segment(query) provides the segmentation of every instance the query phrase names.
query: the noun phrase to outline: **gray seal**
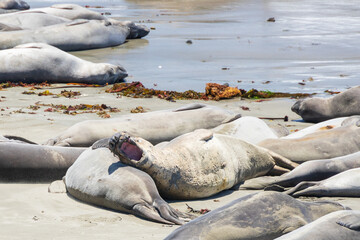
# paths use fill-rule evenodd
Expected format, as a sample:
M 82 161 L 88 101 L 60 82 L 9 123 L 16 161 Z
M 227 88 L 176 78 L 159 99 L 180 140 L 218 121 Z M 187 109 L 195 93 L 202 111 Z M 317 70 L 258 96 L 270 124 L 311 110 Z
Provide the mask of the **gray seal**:
M 66 148 L 33 144 L 30 144 L 29 141 L 14 140 L 4 137 L 0 137 L 0 181 L 46 181 L 59 179 L 65 174 L 67 169 L 72 165 L 77 158 L 85 149 L 83 148 Z
M 241 116 L 221 108 L 209 105 L 201 104 L 188 104 L 176 109 L 164 110 L 138 114 L 130 114 L 114 118 L 102 120 L 91 120 L 78 123 L 72 126 L 56 137 L 48 140 L 47 144 L 61 146 L 88 147 L 100 139 L 109 138 L 118 132 L 125 131 L 133 135 L 144 138 L 154 144 L 170 140 L 178 136 L 199 128 L 213 128 L 221 124 L 233 121 Z
M 49 45 L 41 43 L 32 43 L 28 44 L 20 45 L 12 49 L 4 50 L 0 51 L 0 81 L 23 82 L 33 82 L 66 83 L 73 82 L 80 83 L 104 85 L 108 83 L 111 84 L 120 81 L 127 76 L 126 70 L 123 67 L 105 63 L 94 63 L 83 60 L 74 56 Z
M 211 196 L 221 191 L 231 188 L 244 180 L 267 174 L 273 169 L 276 162 L 283 160 L 281 157 L 272 154 L 268 151 L 234 137 L 218 134 L 214 134 L 211 130 L 199 129 L 193 132 L 182 135 L 167 143 L 164 143 L 154 146 L 150 142 L 138 137 L 133 137 L 125 132 L 117 133 L 109 140 L 109 147 L 119 158 L 122 163 L 135 167 L 148 173 L 154 180 L 161 195 L 167 198 L 174 199 L 195 199 Z
M 347 90 L 333 97 L 325 99 L 326 98 L 309 98 L 302 100 L 297 101 L 292 107 L 291 110 L 296 113 L 302 117 L 304 121 L 317 123 L 323 121 L 334 118 L 350 116 L 355 115 L 360 115 L 360 85 Z
M 265 140 L 259 143 L 258 145 L 268 149 L 281 155 L 295 162 L 300 163 L 311 160 L 320 159 L 328 159 L 346 155 L 360 151 L 360 121 L 358 116 L 353 118 L 349 118 L 344 121 L 341 127 L 337 127 L 326 131 L 317 131 L 299 138 L 289 139 L 275 139 Z
M 283 193 L 271 192 L 263 192 L 255 194 L 251 194 L 233 201 L 204 215 L 193 220 L 172 232 L 165 240 L 181 240 L 186 239 L 190 240 L 211 239 L 217 239 L 228 240 L 233 239 L 242 240 L 257 239 L 255 240 L 266 239 L 273 239 L 305 225 L 327 214 L 335 211 L 344 210 L 343 206 L 337 203 L 324 201 L 320 202 L 305 202 L 299 201 Z
M 351 240 L 360 239 L 360 211 L 352 210 L 343 210 L 330 213 L 296 230 L 281 237 L 275 240 L 299 240 L 308 239 L 331 240 Z
M 41 12 L 32 11 L 30 12 L 21 12 L 14 14 L 4 14 L 0 15 L 0 23 L 14 28 L 17 27 L 17 28 L 22 30 L 27 29 L 37 29 L 41 27 L 53 25 L 67 22 L 71 22 L 71 20 L 64 18 L 55 16 Z
M 305 196 L 313 196 L 320 197 L 324 196 L 335 197 L 360 197 L 360 168 L 355 168 L 340 173 L 333 176 L 324 180 L 316 182 L 317 181 L 305 181 L 301 182 L 294 187 L 284 192 L 294 197 Z
M 72 21 L 38 28 L 39 29 L 29 30 L 7 31 L 1 33 L 0 44 L 0 49 L 5 49 L 12 48 L 18 45 L 28 43 L 36 42 L 49 44 L 65 51 L 73 51 L 109 47 L 123 44 L 129 35 L 135 33 L 131 33 L 131 29 L 125 24 L 119 21 L 97 20 L 79 20 L 81 19 Z M 144 31 L 140 28 L 141 32 Z
M 154 182 L 149 175 L 133 167 L 123 165 L 107 148 L 99 148 L 94 150 L 90 148 L 83 152 L 75 162 L 68 170 L 64 178 L 67 190 L 72 196 L 85 202 L 131 214 L 153 221 L 169 224 L 183 224 L 183 220 L 187 220 L 188 216 L 174 209 L 165 202 L 160 196 Z
M 282 190 L 277 187 L 287 188 L 288 187 L 292 187 L 303 181 L 318 181 L 323 180 L 342 172 L 351 169 L 360 167 L 360 151 L 355 153 L 335 158 L 329 159 L 312 160 L 303 163 L 291 171 L 280 176 L 267 176 L 251 179 L 245 182 L 239 189 L 262 189 L 266 187 L 267 190 Z

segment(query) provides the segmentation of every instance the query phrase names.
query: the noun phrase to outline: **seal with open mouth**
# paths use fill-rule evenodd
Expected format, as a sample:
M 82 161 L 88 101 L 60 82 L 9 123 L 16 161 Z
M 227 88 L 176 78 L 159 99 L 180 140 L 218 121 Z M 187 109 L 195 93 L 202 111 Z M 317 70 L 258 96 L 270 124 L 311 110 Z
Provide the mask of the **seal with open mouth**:
M 283 160 L 291 168 L 295 166 L 281 157 L 266 150 L 236 138 L 229 136 L 219 134 L 215 134 L 210 130 L 200 129 L 193 132 L 182 135 L 169 142 L 154 146 L 149 142 L 141 138 L 135 137 L 131 137 L 127 132 L 122 132 L 114 135 L 109 141 L 109 147 L 112 152 L 117 155 L 122 163 L 133 166 L 146 172 L 153 178 L 161 195 L 167 198 L 176 199 L 193 199 L 207 197 L 232 187 L 247 179 L 263 175 L 267 173 L 274 168 L 275 161 L 279 162 Z

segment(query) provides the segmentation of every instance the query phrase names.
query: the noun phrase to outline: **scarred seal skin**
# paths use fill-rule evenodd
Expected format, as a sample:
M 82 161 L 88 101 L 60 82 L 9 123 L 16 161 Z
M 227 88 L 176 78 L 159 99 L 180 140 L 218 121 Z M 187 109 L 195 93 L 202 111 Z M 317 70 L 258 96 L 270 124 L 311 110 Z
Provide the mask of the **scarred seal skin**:
M 304 121 L 316 123 L 334 118 L 350 116 L 355 115 L 360 115 L 360 86 L 356 86 L 345 91 L 333 97 L 329 98 L 309 98 L 302 100 L 297 101 L 292 107 L 291 110 L 296 113 L 302 117 Z
M 132 214 L 153 221 L 169 224 L 183 224 L 185 220 L 189 220 L 189 215 L 180 212 L 174 209 L 165 202 L 160 196 L 154 182 L 149 175 L 135 168 L 124 165 L 112 154 L 108 148 L 99 148 L 95 149 L 89 148 L 84 152 L 68 170 L 64 178 L 67 190 L 73 196 L 85 202 Z
M 283 193 L 271 192 L 263 192 L 255 194 L 251 194 L 233 201 L 204 215 L 193 220 L 172 232 L 165 240 L 178 240 L 187 239 L 191 240 L 210 239 L 217 239 L 228 240 L 232 239 L 243 240 L 256 239 L 254 240 L 273 239 L 305 225 L 329 213 L 345 209 L 345 207 L 337 203 L 328 201 L 316 202 L 305 202 L 299 201 Z
M 193 132 L 182 135 L 169 142 L 162 143 L 154 146 L 149 142 L 141 138 L 131 136 L 125 132 L 117 133 L 109 140 L 109 147 L 119 158 L 122 163 L 135 167 L 148 173 L 154 180 L 162 196 L 173 199 L 194 199 L 207 197 L 229 188 L 247 179 L 266 174 L 274 167 L 275 163 L 274 159 L 268 151 L 234 137 L 218 134 L 213 134 L 211 130 L 200 129 Z
M 19 45 L 12 49 L 0 51 L 0 82 L 11 81 L 9 82 L 38 83 L 44 82 L 53 83 L 67 83 L 72 82 L 90 84 L 101 84 L 99 85 L 111 84 L 122 80 L 127 76 L 127 72 L 122 66 L 104 63 L 94 63 L 83 60 L 49 45 L 42 43 L 31 43 L 29 44 Z

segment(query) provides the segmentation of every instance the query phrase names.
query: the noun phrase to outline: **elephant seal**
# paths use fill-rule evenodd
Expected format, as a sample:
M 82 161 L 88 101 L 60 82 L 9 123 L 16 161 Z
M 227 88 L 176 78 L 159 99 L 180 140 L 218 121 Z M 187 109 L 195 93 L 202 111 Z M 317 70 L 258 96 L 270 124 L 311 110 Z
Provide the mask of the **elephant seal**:
M 13 9 L 20 10 L 26 10 L 30 8 L 30 7 L 25 1 L 17 0 L 1 0 L 0 3 L 0 9 L 4 9 L 9 10 Z
M 272 129 L 262 120 L 256 117 L 245 116 L 229 123 L 223 124 L 211 130 L 215 133 L 227 135 L 235 137 L 252 144 L 256 144 L 266 139 L 277 139 L 278 137 L 273 129 Z
M 316 123 L 319 122 L 334 118 L 341 117 L 356 115 L 360 115 L 360 85 L 349 89 L 333 97 L 325 99 L 326 98 L 309 98 L 302 100 L 297 101 L 292 107 L 291 110 L 296 113 L 302 117 L 304 121 Z
M 146 113 L 124 115 L 117 118 L 102 120 L 96 120 L 84 121 L 76 124 L 66 130 L 57 137 L 48 140 L 47 144 L 61 146 L 88 147 L 98 140 L 110 137 L 116 133 L 122 131 L 126 131 L 132 134 L 143 138 L 154 144 L 170 140 L 178 136 L 199 128 L 213 128 L 223 123 L 230 122 L 240 117 L 240 114 L 234 114 L 224 109 L 209 105 L 201 104 L 190 104 L 176 109 L 165 110 Z
M 170 199 L 194 199 L 207 197 L 230 188 L 244 180 L 264 175 L 273 169 L 278 157 L 273 155 L 268 151 L 236 138 L 227 135 L 215 134 L 210 130 L 202 129 L 198 129 L 193 132 L 182 135 L 165 144 L 161 144 L 154 146 L 149 142 L 144 139 L 137 137 L 132 137 L 125 132 L 115 134 L 109 141 L 109 147 L 112 152 L 117 155 L 122 163 L 135 167 L 148 173 L 154 180 L 161 195 Z
M 22 12 L 15 14 L 4 14 L 0 15 L 0 23 L 14 28 L 16 27 L 23 30 L 26 29 L 37 29 L 41 27 L 53 25 L 63 23 L 70 22 L 71 20 L 43 13 L 44 12 L 38 12 L 32 11 L 34 12 L 30 12 L 26 13 Z
M 277 139 L 265 140 L 259 143 L 258 145 L 277 153 L 295 162 L 300 163 L 311 160 L 332 158 L 346 155 L 360 151 L 360 120 L 356 118 L 342 126 L 325 131 L 318 131 L 311 134 L 308 134 L 300 138 L 290 139 Z
M 49 45 L 41 43 L 31 43 L 29 44 L 19 45 L 12 49 L 4 50 L 0 51 L 0 82 L 8 81 L 15 82 L 42 82 L 46 81 L 50 83 L 67 83 L 71 82 L 104 85 L 108 83 L 111 84 L 119 81 L 127 76 L 126 70 L 120 66 L 104 63 L 93 63 L 83 60 Z
M 233 201 L 204 215 L 193 220 L 172 232 L 172 233 L 164 239 L 169 240 L 175 240 L 179 239 L 198 240 L 202 239 L 213 240 L 217 239 L 228 240 L 234 239 L 241 240 L 248 240 L 273 239 L 305 225 L 327 214 L 335 211 L 344 210 L 344 207 L 338 203 L 326 201 L 318 202 L 305 202 L 299 201 L 283 193 L 271 192 L 263 192 L 255 194 L 251 194 Z
M 76 198 L 89 203 L 132 214 L 150 220 L 162 223 L 171 224 L 183 224 L 182 217 L 187 216 L 171 207 L 160 197 L 154 182 L 149 175 L 135 168 L 121 164 L 115 156 L 106 148 L 100 148 L 93 150 L 90 148 L 83 152 L 71 167 L 67 171 L 64 179 L 68 192 Z
M 85 149 L 83 148 L 65 148 L 32 144 L 22 141 L 9 139 L 2 136 L 0 139 L 0 181 L 45 181 L 58 179 L 62 177 L 70 166 Z
M 318 196 L 316 197 L 326 196 L 335 197 L 333 196 L 346 197 L 360 197 L 360 168 L 355 168 L 340 173 L 333 176 L 327 179 L 318 182 L 306 181 L 301 182 L 294 187 L 284 192 L 294 197 L 305 196 Z
M 279 186 L 284 187 L 282 188 L 292 187 L 303 181 L 318 181 L 323 180 L 342 172 L 351 169 L 360 167 L 360 151 L 355 153 L 335 158 L 329 159 L 312 160 L 303 163 L 291 171 L 280 176 L 265 176 L 248 180 L 242 185 L 241 185 L 239 189 L 261 189 L 265 188 L 269 190 L 273 190 L 278 189 Z M 276 188 L 272 188 L 273 184 Z
M 276 240 L 300 240 L 307 239 L 330 240 L 349 240 L 360 239 L 360 211 L 352 210 L 343 210 L 330 213 L 302 227 L 297 229 L 292 232 L 282 236 L 280 238 L 276 238 Z
M 104 20 L 75 20 L 68 23 L 67 22 L 43 27 L 33 30 L 10 31 L 1 33 L 0 44 L 0 49 L 5 49 L 12 48 L 18 45 L 28 43 L 36 42 L 49 44 L 65 51 L 73 51 L 109 47 L 123 44 L 130 33 L 130 28 L 126 26 L 121 22 L 117 22 Z
M 60 17 L 65 18 L 72 20 L 78 19 L 97 20 L 106 20 L 107 18 L 99 13 L 80 6 L 81 5 L 73 4 L 56 4 L 49 7 L 37 8 L 25 11 L 24 10 L 25 13 L 32 12 L 44 12 L 44 13 Z

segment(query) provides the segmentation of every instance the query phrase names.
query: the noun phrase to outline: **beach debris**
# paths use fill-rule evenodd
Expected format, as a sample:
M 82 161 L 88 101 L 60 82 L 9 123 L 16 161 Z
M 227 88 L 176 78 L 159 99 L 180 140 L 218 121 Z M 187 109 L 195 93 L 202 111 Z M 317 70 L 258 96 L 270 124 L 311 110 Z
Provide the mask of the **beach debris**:
M 215 199 L 212 201 L 216 202 L 220 202 L 220 200 L 219 199 Z
M 288 122 L 288 120 L 289 120 L 287 115 L 282 118 L 280 117 L 259 117 L 259 119 L 270 120 L 284 120 L 284 122 Z
M 245 111 L 250 111 L 249 107 L 243 106 L 241 106 L 241 109 Z
M 221 70 L 230 70 L 230 68 L 228 67 L 222 67 Z
M 22 94 L 31 95 L 35 95 L 37 94 L 39 96 L 47 96 L 54 95 L 56 97 L 60 97 L 73 98 L 82 94 L 78 91 L 70 91 L 64 90 L 62 91 L 58 94 L 51 93 L 49 90 L 45 90 L 45 91 L 38 93 L 37 93 L 33 91 L 26 91 L 22 92 Z
M 104 118 L 109 118 L 111 117 L 109 113 L 121 112 L 118 108 L 114 108 L 106 105 L 104 104 L 97 104 L 93 105 L 89 104 L 80 104 L 72 106 L 72 105 L 67 106 L 61 104 L 57 105 L 53 104 L 43 104 L 39 102 L 38 102 L 34 104 L 36 106 L 30 105 L 29 109 L 36 110 L 40 109 L 40 107 L 46 107 L 43 112 L 56 112 L 70 115 L 74 115 L 88 113 L 97 113 L 98 116 Z
M 297 84 L 302 85 L 307 85 L 303 82 L 300 82 Z
M 156 30 L 156 28 L 154 27 L 150 27 L 151 30 Z
M 342 92 L 339 91 L 326 90 L 323 92 L 328 93 L 332 95 L 338 94 Z
M 212 210 L 206 209 L 208 208 L 197 210 L 196 210 L 188 205 L 187 203 L 186 205 L 189 213 L 193 213 L 202 215 L 207 213 L 211 211 Z
M 268 84 L 272 82 L 270 81 L 264 81 L 266 82 L 262 82 L 262 84 Z
M 143 107 L 141 106 L 139 106 L 137 107 L 133 109 L 132 108 L 130 112 L 133 113 L 144 113 L 145 111 Z
M 254 99 L 271 98 L 281 98 L 285 97 L 294 98 L 299 98 L 308 97 L 314 94 L 294 93 L 286 93 L 266 91 L 261 91 L 254 89 L 247 91 L 243 89 L 239 89 L 236 87 L 231 87 L 227 84 L 207 83 L 205 88 L 205 92 L 197 92 L 193 90 L 189 90 L 184 92 L 170 91 L 158 90 L 146 88 L 141 82 L 134 82 L 130 83 L 118 83 L 114 84 L 111 88 L 106 89 L 105 92 L 110 93 L 116 93 L 120 96 L 130 97 L 135 98 L 150 98 L 154 96 L 163 99 L 170 101 L 190 99 L 207 100 L 216 100 L 227 99 L 237 97 Z
M 38 221 L 39 219 L 39 217 L 35 216 L 34 215 L 32 219 L 35 221 Z
M 186 43 L 187 44 L 191 45 L 193 43 L 192 40 L 187 40 Z
M 267 19 L 267 22 L 275 22 L 276 21 L 274 17 L 271 17 Z
M 7 89 L 5 88 L 18 87 L 30 87 L 32 89 L 40 89 L 44 87 L 48 87 L 52 85 L 46 82 L 40 83 L 21 83 L 23 82 L 16 83 L 10 82 L 6 82 L 4 83 L 0 83 L 0 90 Z
M 342 77 L 346 77 L 350 75 L 345 74 L 341 74 L 338 76 Z
M 212 100 L 228 99 L 239 96 L 241 95 L 241 91 L 237 88 L 233 87 L 229 87 L 228 85 L 223 85 L 215 83 L 208 83 L 206 84 L 205 93 L 206 97 L 207 97 Z
M 105 8 L 102 6 L 92 6 L 86 5 L 83 7 L 88 8 Z

